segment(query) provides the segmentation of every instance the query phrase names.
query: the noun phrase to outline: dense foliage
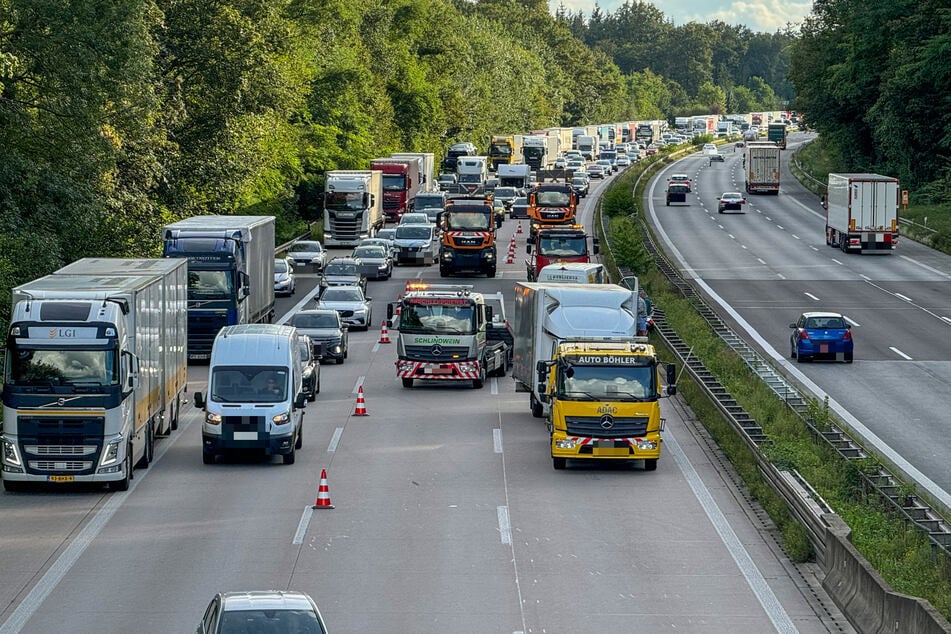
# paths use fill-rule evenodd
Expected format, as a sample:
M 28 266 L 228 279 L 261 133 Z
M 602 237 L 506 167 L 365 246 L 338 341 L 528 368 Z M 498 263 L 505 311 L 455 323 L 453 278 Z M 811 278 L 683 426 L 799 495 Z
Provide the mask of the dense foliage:
M 860 3 L 853 0 L 815 0 L 813 12 L 801 28 L 801 38 L 792 45 L 790 77 L 797 91 L 795 107 L 806 115 L 811 126 L 818 130 L 837 156 L 838 162 L 851 171 L 872 171 L 896 176 L 920 200 L 931 203 L 946 202 L 951 194 L 951 30 L 951 8 L 940 0 L 876 0 Z

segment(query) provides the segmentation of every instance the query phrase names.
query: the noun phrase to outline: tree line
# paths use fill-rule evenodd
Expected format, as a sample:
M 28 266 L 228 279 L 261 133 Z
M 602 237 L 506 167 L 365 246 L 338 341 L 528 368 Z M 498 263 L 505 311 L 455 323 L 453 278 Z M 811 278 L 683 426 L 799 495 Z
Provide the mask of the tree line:
M 789 91 L 783 80 L 785 35 L 763 36 L 720 24 L 673 27 L 649 4 L 629 2 L 612 14 L 599 12 L 586 21 L 562 11 L 551 16 L 546 0 L 245 0 L 0 0 L 0 293 L 81 257 L 158 256 L 162 225 L 198 213 L 274 214 L 283 237 L 300 232 L 303 216 L 317 209 L 325 170 L 365 168 L 371 158 L 395 151 L 442 151 L 454 141 L 472 141 L 484 149 L 491 134 L 522 132 L 545 127 L 671 117 L 682 113 L 766 108 Z M 9 303 L 0 301 L 0 322 L 8 315 Z

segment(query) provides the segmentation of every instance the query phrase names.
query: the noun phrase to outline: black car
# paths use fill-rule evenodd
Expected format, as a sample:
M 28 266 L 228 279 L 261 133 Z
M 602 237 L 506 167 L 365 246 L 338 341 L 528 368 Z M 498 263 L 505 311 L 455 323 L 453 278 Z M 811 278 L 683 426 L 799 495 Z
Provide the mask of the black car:
M 344 363 L 348 356 L 348 328 L 343 322 L 338 312 L 331 309 L 312 309 L 299 311 L 290 318 L 289 325 L 295 327 L 299 333 L 309 337 L 315 357 L 322 361 L 332 360 L 336 363 Z
M 669 206 L 673 203 L 687 203 L 687 196 L 690 191 L 690 185 L 683 183 L 672 182 L 668 184 L 666 192 L 666 205 Z
M 367 287 L 367 278 L 363 271 L 363 262 L 357 258 L 349 257 L 336 257 L 326 264 L 321 274 L 319 285 L 323 288 L 331 286 L 358 286 L 365 291 Z
M 581 176 L 574 176 L 571 183 L 573 188 L 578 192 L 579 197 L 585 198 L 589 192 L 590 182 L 587 177 Z
M 529 208 L 528 198 L 523 196 L 515 198 L 510 207 L 510 218 L 529 218 L 528 210 Z
M 318 358 L 314 351 L 313 342 L 309 336 L 300 334 L 299 339 L 302 373 L 302 393 L 306 395 L 307 400 L 311 402 L 315 401 L 320 390 L 320 366 Z

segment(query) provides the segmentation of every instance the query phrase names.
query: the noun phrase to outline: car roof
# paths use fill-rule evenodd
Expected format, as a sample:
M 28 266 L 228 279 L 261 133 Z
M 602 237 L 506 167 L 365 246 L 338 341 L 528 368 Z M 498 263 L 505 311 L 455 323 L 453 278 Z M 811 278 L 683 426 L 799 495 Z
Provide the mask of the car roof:
M 721 198 L 728 197 L 737 197 L 741 198 L 743 197 L 742 193 L 738 192 L 724 192 L 721 194 Z
M 305 245 L 309 247 L 314 247 L 315 245 L 318 249 L 322 249 L 322 244 L 318 241 L 314 241 L 306 240 L 304 241 L 300 241 L 294 242 L 291 248 L 292 252 L 295 248 Z
M 312 315 L 322 314 L 324 315 L 329 314 L 338 315 L 337 311 L 332 309 L 327 309 L 315 308 L 313 309 L 302 309 L 295 312 L 294 315 L 301 314 Z
M 829 312 L 816 311 L 812 312 L 805 312 L 801 315 L 806 318 L 821 317 L 833 317 L 844 318 L 842 314 L 834 312 Z
M 229 592 L 221 593 L 223 607 L 223 611 L 274 610 L 305 610 L 310 611 L 314 609 L 314 603 L 309 596 L 301 592 L 285 591 L 250 591 L 248 592 Z
M 350 284 L 345 285 L 339 285 L 331 286 L 327 287 L 324 291 L 325 293 L 332 290 L 355 290 L 363 292 L 363 288 L 361 286 Z

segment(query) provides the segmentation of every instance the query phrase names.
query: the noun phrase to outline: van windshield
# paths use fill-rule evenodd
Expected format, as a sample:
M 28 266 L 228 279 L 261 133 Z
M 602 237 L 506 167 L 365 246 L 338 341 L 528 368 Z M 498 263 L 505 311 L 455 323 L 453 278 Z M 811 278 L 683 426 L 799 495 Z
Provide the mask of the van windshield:
M 217 366 L 212 369 L 209 392 L 211 400 L 217 402 L 260 403 L 273 403 L 285 401 L 288 393 L 288 368 L 279 366 Z

